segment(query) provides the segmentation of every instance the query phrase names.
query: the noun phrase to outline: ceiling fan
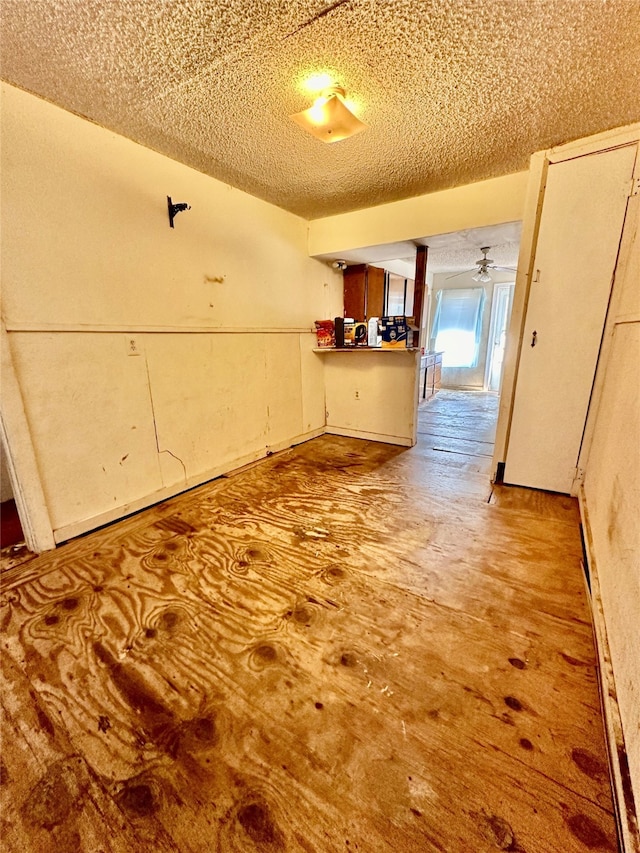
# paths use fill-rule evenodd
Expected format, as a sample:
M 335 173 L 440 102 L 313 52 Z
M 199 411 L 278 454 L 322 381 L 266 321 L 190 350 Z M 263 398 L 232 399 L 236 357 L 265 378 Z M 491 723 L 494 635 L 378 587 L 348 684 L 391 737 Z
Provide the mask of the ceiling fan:
M 491 247 L 484 247 L 479 250 L 483 253 L 483 257 L 475 262 L 478 268 L 472 278 L 476 282 L 487 283 L 493 281 L 488 272 L 489 269 L 504 271 L 517 271 L 513 268 L 509 267 L 496 266 L 493 259 L 488 258 L 487 255 Z M 472 271 L 473 268 L 447 277 L 447 280 Z

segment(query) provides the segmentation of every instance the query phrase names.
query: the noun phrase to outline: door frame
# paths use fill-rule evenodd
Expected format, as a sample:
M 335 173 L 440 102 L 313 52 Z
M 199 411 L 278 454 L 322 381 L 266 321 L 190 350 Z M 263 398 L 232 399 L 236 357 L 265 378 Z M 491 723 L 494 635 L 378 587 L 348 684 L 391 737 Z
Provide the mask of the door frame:
M 613 272 L 612 287 L 604 325 L 588 410 L 577 463 L 577 467 L 572 494 L 578 494 L 582 485 L 594 436 L 596 417 L 603 396 L 606 370 L 613 344 L 613 339 L 617 322 L 619 322 L 619 307 L 621 293 L 620 276 L 627 274 L 627 256 L 631 251 L 630 244 L 633 238 L 632 234 L 637 232 L 637 224 L 633 225 L 638 216 L 637 207 L 630 206 L 631 195 L 627 201 L 627 205 L 616 265 Z M 635 188 L 634 196 L 640 195 L 640 139 L 633 175 Z
M 0 322 L 0 339 L 2 394 L 0 402 L 0 435 L 16 504 L 27 547 L 36 553 L 55 548 L 55 542 L 28 422 L 13 362 L 8 335 L 4 322 Z

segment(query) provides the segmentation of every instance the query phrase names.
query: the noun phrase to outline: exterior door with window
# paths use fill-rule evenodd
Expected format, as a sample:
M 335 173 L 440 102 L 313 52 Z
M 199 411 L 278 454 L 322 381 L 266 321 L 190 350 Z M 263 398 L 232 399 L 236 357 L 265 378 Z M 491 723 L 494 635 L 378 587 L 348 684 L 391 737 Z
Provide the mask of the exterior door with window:
M 636 144 L 552 164 L 549 168 L 525 324 L 525 331 L 517 380 L 504 477 L 506 483 L 565 493 L 572 490 L 600 347 L 637 150 Z

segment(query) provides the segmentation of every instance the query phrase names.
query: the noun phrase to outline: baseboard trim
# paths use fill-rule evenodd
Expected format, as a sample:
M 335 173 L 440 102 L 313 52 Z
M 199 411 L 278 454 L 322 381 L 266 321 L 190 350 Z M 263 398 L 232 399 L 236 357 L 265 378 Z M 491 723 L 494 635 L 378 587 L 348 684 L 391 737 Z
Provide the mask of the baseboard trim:
M 594 638 L 598 660 L 598 678 L 612 781 L 613 796 L 621 853 L 640 853 L 640 834 L 636 804 L 630 778 L 621 716 L 618 703 L 603 606 L 587 505 L 583 487 L 581 485 L 578 495 L 583 531 L 583 549 L 588 565 L 585 569 L 585 583 L 591 607 Z
M 497 463 L 493 483 L 497 485 L 501 485 L 504 484 L 504 478 L 506 462 L 502 461 Z
M 327 425 L 325 432 L 328 434 L 340 436 L 374 441 L 408 447 L 412 447 L 416 442 L 409 437 L 389 435 Z
M 224 475 L 261 460 L 276 453 L 324 434 L 325 428 L 321 427 L 260 449 L 209 470 L 190 477 L 186 480 L 163 488 L 134 501 L 129 502 L 89 518 L 80 520 L 54 529 L 54 538 L 57 545 L 68 540 L 128 516 Z
M 136 500 L 123 504 L 91 517 L 83 519 L 55 528 L 53 532 L 54 540 L 57 545 L 95 529 L 119 520 L 205 483 L 218 477 L 238 470 L 288 448 L 328 433 L 338 435 L 376 441 L 409 447 L 413 446 L 411 439 L 402 437 L 324 426 L 261 448 L 251 453 L 209 470 L 193 476 L 184 481 L 170 485 Z

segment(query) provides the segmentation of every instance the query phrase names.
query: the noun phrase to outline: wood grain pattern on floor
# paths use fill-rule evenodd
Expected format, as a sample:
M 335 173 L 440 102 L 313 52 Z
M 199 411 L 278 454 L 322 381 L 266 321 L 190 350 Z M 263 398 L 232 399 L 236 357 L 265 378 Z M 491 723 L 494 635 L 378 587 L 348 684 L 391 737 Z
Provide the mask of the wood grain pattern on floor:
M 578 527 L 567 500 L 519 496 L 492 501 L 483 459 L 468 453 L 462 466 L 434 456 L 422 442 L 412 450 L 326 435 L 63 546 L 4 574 L 1 601 L 3 744 L 0 793 L 2 842 L 6 851 L 145 851 L 400 851 L 563 853 L 617 848 Z M 465 424 L 461 442 L 470 442 L 464 400 L 452 395 L 452 420 Z

